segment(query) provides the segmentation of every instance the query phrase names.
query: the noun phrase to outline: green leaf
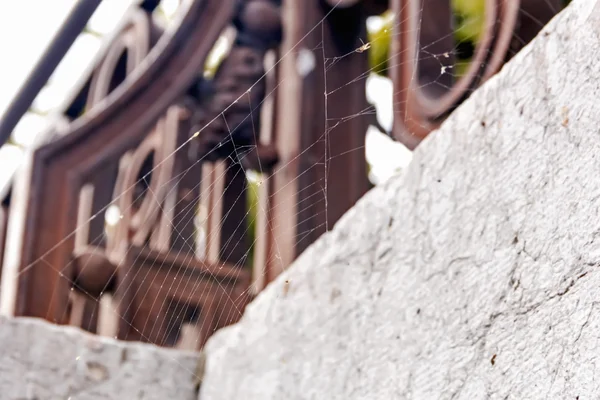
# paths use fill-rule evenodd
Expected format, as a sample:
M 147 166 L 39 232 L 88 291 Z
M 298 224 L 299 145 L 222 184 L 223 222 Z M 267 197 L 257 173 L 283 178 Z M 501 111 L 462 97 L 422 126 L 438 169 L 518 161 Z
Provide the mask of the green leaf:
M 457 26 L 454 32 L 455 39 L 459 42 L 471 42 L 475 44 L 478 43 L 485 28 L 485 0 L 452 0 L 452 9 L 457 22 Z
M 379 29 L 367 32 L 367 38 L 370 45 L 368 52 L 370 68 L 374 73 L 385 76 L 387 75 L 388 63 L 393 26 L 394 20 L 392 11 L 387 11 L 380 16 L 383 20 L 383 23 Z
M 247 181 L 247 189 L 246 191 L 248 215 L 247 213 L 248 237 L 248 242 L 250 246 L 247 261 L 247 265 L 252 265 L 254 261 L 254 251 L 256 236 L 256 221 L 258 216 L 259 190 L 260 182 L 249 179 Z

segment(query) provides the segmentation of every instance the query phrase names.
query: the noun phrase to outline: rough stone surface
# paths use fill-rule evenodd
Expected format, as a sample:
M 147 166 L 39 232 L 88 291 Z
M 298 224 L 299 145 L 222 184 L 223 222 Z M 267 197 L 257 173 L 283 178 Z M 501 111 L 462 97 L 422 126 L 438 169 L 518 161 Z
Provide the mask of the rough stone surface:
M 296 263 L 250 305 L 239 324 L 218 332 L 208 343 L 206 372 L 200 398 L 213 400 L 332 399 L 592 399 L 600 394 L 600 217 L 600 1 L 576 0 L 544 29 L 538 38 L 454 113 L 442 128 L 420 146 L 406 172 L 370 192 L 326 235 L 301 256 Z
M 194 374 L 197 362 L 197 354 L 164 349 L 145 344 L 122 342 L 88 334 L 78 329 L 61 327 L 36 319 L 25 318 L 9 319 L 0 316 L 0 400 L 113 400 L 117 399 L 134 400 L 196 399 L 198 395 L 194 383 Z

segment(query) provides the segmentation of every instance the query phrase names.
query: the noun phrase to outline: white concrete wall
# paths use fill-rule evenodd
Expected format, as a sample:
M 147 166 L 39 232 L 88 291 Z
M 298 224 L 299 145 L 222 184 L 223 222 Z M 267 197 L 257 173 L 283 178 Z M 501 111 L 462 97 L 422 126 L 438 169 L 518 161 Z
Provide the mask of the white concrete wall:
M 250 305 L 240 323 L 219 332 L 209 342 L 207 368 L 200 398 L 213 400 L 384 399 L 593 399 L 600 394 L 600 175 L 600 1 L 577 0 L 545 28 L 539 37 L 468 101 L 418 149 L 406 174 L 369 193 L 334 229 L 303 254 L 297 262 Z
M 36 319 L 23 318 L 11 319 L 0 317 L 0 400 L 171 400 L 197 400 L 197 391 L 195 387 L 195 374 L 198 358 L 196 354 L 165 349 L 145 344 L 120 342 L 86 333 L 78 329 L 61 327 Z

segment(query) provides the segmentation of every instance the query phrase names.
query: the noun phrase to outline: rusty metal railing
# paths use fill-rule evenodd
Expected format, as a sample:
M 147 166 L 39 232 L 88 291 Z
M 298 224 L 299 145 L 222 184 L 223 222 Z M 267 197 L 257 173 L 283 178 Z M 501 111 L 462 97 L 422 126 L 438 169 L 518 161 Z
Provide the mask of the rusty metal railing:
M 364 151 L 366 130 L 372 118 L 365 94 L 365 75 L 370 70 L 365 50 L 367 16 L 383 11 L 388 4 L 380 0 L 346 1 L 316 0 L 281 2 L 277 0 L 189 0 L 177 27 L 166 32 L 153 20 L 154 1 L 141 1 L 134 7 L 88 75 L 84 77 L 60 113 L 63 135 L 35 150 L 27 160 L 11 193 L 10 204 L 3 204 L 0 235 L 20 238 L 6 243 L 4 267 L 15 273 L 2 284 L 17 293 L 8 307 L 16 316 L 33 316 L 128 340 L 142 340 L 165 346 L 181 346 L 183 325 L 194 325 L 192 347 L 201 347 L 214 330 L 236 321 L 250 299 L 289 266 L 297 256 L 327 230 L 370 188 Z M 498 71 L 505 61 L 525 45 L 561 7 L 557 0 L 486 0 L 485 28 L 464 75 L 444 74 L 457 54 L 449 1 L 393 0 L 391 5 L 396 14 L 390 63 L 394 87 L 394 137 L 413 148 L 476 88 Z M 232 27 L 236 33 L 228 55 L 210 79 L 203 76 L 206 60 L 217 39 Z M 252 235 L 248 223 L 248 169 L 260 174 L 257 214 Z M 207 236 L 206 245 L 198 251 L 196 218 Z M 312 56 L 312 69 L 299 72 L 298 58 Z M 108 300 L 116 311 L 107 316 L 103 304 Z M 113 211 L 119 214 L 110 227 L 105 222 Z M 5 214 L 11 221 L 5 235 Z

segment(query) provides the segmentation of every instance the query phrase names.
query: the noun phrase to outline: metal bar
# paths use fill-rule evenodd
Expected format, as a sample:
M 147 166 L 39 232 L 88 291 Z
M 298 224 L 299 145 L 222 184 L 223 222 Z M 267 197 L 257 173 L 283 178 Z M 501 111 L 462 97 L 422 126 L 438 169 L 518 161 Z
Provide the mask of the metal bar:
M 17 94 L 0 119 L 0 146 L 4 145 L 10 137 L 16 125 L 27 111 L 58 65 L 84 28 L 102 0 L 79 0 L 59 30 L 31 73 L 25 81 Z

